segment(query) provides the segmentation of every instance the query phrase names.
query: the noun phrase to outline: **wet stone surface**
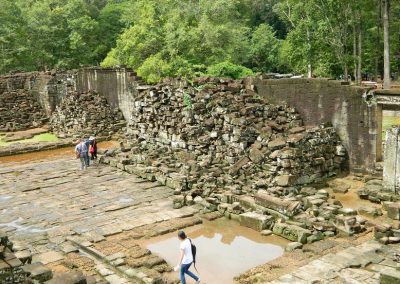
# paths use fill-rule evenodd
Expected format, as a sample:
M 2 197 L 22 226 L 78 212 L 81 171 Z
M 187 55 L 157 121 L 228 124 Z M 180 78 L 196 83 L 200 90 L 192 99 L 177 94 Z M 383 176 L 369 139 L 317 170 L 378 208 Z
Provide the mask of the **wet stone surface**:
M 53 270 L 55 278 L 76 269 L 82 271 L 84 275 L 92 275 L 98 284 L 105 280 L 111 283 L 140 283 L 151 280 L 148 274 L 126 265 L 126 260 L 133 262 L 135 258 L 126 258 L 132 255 L 124 255 L 111 260 L 107 259 L 114 242 L 108 239 L 114 236 L 126 236 L 127 241 L 134 238 L 136 228 L 143 232 L 139 237 L 166 232 L 169 228 L 176 229 L 194 224 L 200 221 L 193 218 L 194 209 L 188 207 L 177 210 L 172 208 L 173 190 L 141 179 L 107 166 L 94 165 L 85 171 L 79 171 L 79 160 L 64 158 L 55 158 L 35 163 L 0 163 L 0 230 L 13 241 L 16 254 L 31 253 L 33 263 L 41 262 Z M 129 270 L 135 276 L 129 277 L 125 271 Z M 156 223 L 164 224 L 164 227 L 157 227 Z M 108 272 L 102 275 L 99 270 Z M 157 228 L 158 232 L 148 228 Z

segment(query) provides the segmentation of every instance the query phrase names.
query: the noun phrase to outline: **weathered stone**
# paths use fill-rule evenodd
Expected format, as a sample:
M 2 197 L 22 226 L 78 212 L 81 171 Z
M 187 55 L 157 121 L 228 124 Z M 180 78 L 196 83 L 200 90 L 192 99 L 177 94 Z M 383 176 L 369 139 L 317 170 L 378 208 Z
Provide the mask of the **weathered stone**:
M 351 186 L 347 184 L 343 181 L 339 180 L 335 180 L 331 182 L 329 182 L 329 186 L 332 188 L 334 193 L 340 193 L 344 194 L 347 193 Z
M 272 150 L 274 150 L 282 148 L 285 146 L 286 146 L 286 141 L 285 141 L 281 139 L 278 139 L 274 140 L 268 143 L 268 147 Z
M 357 219 L 353 216 L 346 216 L 338 215 L 340 216 L 336 216 L 335 223 L 334 223 L 339 232 L 347 236 L 350 236 L 361 231 L 361 226 L 357 223 Z
M 280 175 L 282 176 L 277 176 L 275 179 L 276 184 L 279 186 L 290 186 L 294 185 L 297 179 L 297 177 L 292 175 Z
M 396 220 L 400 220 L 400 203 L 390 203 L 392 204 L 388 204 L 387 209 L 387 214 L 388 218 L 390 218 Z
M 295 225 L 291 225 L 283 223 L 276 223 L 273 228 L 273 233 L 275 234 L 283 237 L 294 242 L 298 242 L 303 244 L 307 242 L 307 238 L 313 233 L 311 231 L 300 227 Z
M 358 209 L 358 213 L 364 215 L 366 215 L 374 217 L 380 216 L 382 215 L 382 211 L 380 209 L 371 207 L 363 206 Z
M 272 231 L 270 230 L 263 230 L 262 232 L 261 230 L 261 235 L 266 236 L 272 235 Z
M 295 250 L 298 249 L 302 249 L 303 245 L 302 243 L 298 242 L 293 242 L 289 243 L 287 246 L 286 244 L 285 250 L 290 252 Z
M 264 156 L 264 155 L 261 151 L 254 147 L 252 147 L 249 152 L 249 157 L 251 161 L 257 164 L 259 163 L 263 160 Z
M 266 192 L 259 190 L 255 196 L 256 203 L 264 207 L 271 209 L 288 216 L 294 216 L 300 209 L 301 203 L 297 201 L 291 201 L 285 200 L 272 196 Z
M 399 136 L 400 134 L 400 127 L 397 126 L 386 130 L 386 136 L 384 156 L 383 178 L 383 182 L 387 190 L 394 192 L 398 192 L 400 188 L 400 176 L 396 170 L 400 168 L 400 159 L 398 159 L 398 150 L 400 142 Z
M 258 213 L 252 212 L 248 212 L 246 213 L 240 214 L 240 224 L 243 226 L 251 228 L 258 231 L 262 231 L 266 229 L 270 229 L 271 228 L 273 224 L 273 220 L 274 220 L 272 216 L 263 215 Z
M 36 263 L 32 264 L 27 264 L 22 267 L 23 271 L 33 280 L 36 280 L 42 282 L 52 279 L 53 275 L 52 270 L 49 268 L 40 263 Z
M 63 255 L 61 253 L 53 251 L 51 251 L 37 255 L 34 256 L 33 259 L 34 262 L 40 262 L 44 264 L 46 264 L 58 261 L 63 259 Z
M 176 209 L 182 208 L 185 204 L 185 197 L 183 195 L 179 195 L 179 196 L 174 197 L 173 204 L 173 208 Z
M 388 267 L 386 268 L 381 270 L 380 273 L 380 284 L 395 284 L 400 283 L 400 271 L 390 267 Z
M 86 278 L 81 271 L 73 271 L 71 272 L 65 273 L 58 276 L 48 281 L 44 282 L 46 284 L 87 284 Z

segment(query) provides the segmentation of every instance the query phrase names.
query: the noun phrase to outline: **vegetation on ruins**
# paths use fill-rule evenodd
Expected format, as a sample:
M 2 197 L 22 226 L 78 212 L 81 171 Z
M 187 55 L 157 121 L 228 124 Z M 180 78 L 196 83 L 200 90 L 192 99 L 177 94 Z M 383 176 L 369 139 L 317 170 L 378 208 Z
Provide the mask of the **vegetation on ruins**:
M 191 77 L 206 74 L 237 78 L 259 72 L 291 72 L 313 76 L 335 77 L 351 75 L 359 82 L 363 74 L 383 77 L 385 60 L 386 77 L 390 77 L 389 64 L 393 73 L 400 70 L 400 1 L 388 0 L 218 0 L 23 0 L 0 0 L 0 72 L 63 69 L 69 69 L 92 65 L 101 65 L 105 67 L 126 66 L 133 68 L 150 83 L 158 82 L 161 78 L 169 76 Z

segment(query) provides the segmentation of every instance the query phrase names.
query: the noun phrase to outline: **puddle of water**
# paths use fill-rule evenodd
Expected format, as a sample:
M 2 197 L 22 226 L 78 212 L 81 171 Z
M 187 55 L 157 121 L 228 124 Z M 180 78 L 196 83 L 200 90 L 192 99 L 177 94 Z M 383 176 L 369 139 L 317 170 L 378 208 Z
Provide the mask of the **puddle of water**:
M 236 222 L 224 219 L 219 220 L 202 224 L 185 230 L 187 234 L 193 241 L 197 247 L 196 265 L 203 283 L 213 284 L 214 283 L 225 284 L 233 282 L 233 277 L 238 275 L 256 266 L 273 260 L 281 256 L 284 251 L 283 247 L 289 242 L 277 236 L 270 236 L 266 237 L 257 232 L 239 225 Z M 166 260 L 171 266 L 175 266 L 178 260 L 179 254 L 179 241 L 175 233 L 145 241 L 143 245 Z M 169 275 L 176 279 L 179 277 L 178 272 Z M 191 271 L 196 272 L 192 266 Z
M 48 150 L 23 154 L 16 155 L 10 156 L 0 157 L 0 164 L 7 163 L 20 163 L 29 161 L 30 162 L 35 161 L 46 160 L 58 157 L 68 157 L 75 158 L 75 154 L 74 151 L 75 147 L 66 147 L 52 150 Z M 106 141 L 98 143 L 98 148 L 106 149 L 118 146 L 118 142 L 114 141 Z
M 128 203 L 133 201 L 133 199 L 131 198 L 125 198 L 123 197 L 119 199 L 119 202 L 124 203 Z
M 17 223 L 19 223 L 24 220 L 20 216 L 18 219 L 8 223 L 0 223 L 0 227 L 9 227 L 14 228 L 16 232 L 21 232 L 36 233 L 40 233 L 49 231 L 51 229 L 40 229 L 34 228 L 31 226 L 24 226 Z
M 12 198 L 12 196 L 0 196 L 0 202 L 3 202 L 8 200 Z

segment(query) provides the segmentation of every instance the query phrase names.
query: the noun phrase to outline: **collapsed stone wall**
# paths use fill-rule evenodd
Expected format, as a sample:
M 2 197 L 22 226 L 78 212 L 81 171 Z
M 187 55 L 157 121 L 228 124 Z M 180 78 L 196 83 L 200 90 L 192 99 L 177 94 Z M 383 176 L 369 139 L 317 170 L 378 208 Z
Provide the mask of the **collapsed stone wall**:
M 376 161 L 379 160 L 377 148 L 381 142 L 380 138 L 381 134 L 378 128 L 380 119 L 377 115 L 377 105 L 370 103 L 365 95 L 369 88 L 351 86 L 340 81 L 324 79 L 264 79 L 262 77 L 254 79 L 252 83 L 256 86 L 257 93 L 266 100 L 272 103 L 286 103 L 296 108 L 302 117 L 305 125 L 310 127 L 318 125 L 322 123 L 332 123 L 348 153 L 350 170 L 355 173 L 372 174 L 375 172 Z
M 346 160 L 346 153 L 334 129 L 326 125 L 307 129 L 303 127 L 300 115 L 292 108 L 286 105 L 267 104 L 253 91 L 244 87 L 246 82 L 211 78 L 200 78 L 191 86 L 185 81 L 169 82 L 155 86 L 142 87 L 135 98 L 134 107 L 128 127 L 128 145 L 123 152 L 117 155 L 117 159 L 107 157 L 103 160 L 126 170 L 177 189 L 177 194 L 182 194 L 182 204 L 188 204 L 197 196 L 205 197 L 228 191 L 239 195 L 244 193 L 253 194 L 260 189 L 264 189 L 273 195 L 280 196 L 292 191 L 291 186 L 320 182 L 322 178 L 335 175 L 344 168 Z
M 63 100 L 59 106 L 57 106 L 50 119 L 50 130 L 60 138 L 73 137 L 85 137 L 89 136 L 106 137 L 110 136 L 118 132 L 122 131 L 126 124 L 122 114 L 117 108 L 112 108 L 108 103 L 105 97 L 93 91 L 84 93 L 72 92 L 67 96 Z
M 4 76 L 0 76 L 0 131 L 10 131 L 23 130 L 38 127 L 48 123 L 48 119 L 55 108 L 68 93 L 75 89 L 74 71 L 60 73 L 52 72 L 38 72 L 18 73 Z
M 0 77 L 0 131 L 14 131 L 27 129 L 40 126 L 46 123 L 48 121 L 46 114 L 38 101 L 27 89 L 27 73 L 10 77 Z

